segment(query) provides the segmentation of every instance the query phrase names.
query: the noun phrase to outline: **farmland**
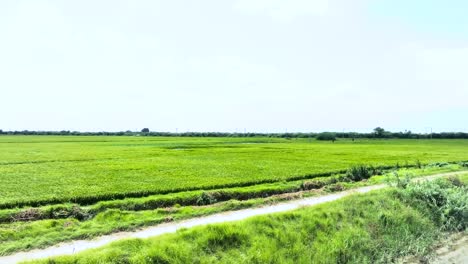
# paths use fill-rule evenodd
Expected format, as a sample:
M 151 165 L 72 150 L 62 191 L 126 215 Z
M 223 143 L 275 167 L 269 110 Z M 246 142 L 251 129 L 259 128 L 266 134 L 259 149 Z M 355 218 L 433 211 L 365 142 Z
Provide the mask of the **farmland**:
M 317 174 L 345 170 L 352 165 L 359 164 L 379 165 L 414 164 L 417 160 L 424 163 L 468 160 L 468 140 L 370 140 L 326 142 L 304 139 L 240 138 L 184 138 L 138 137 L 3 136 L 0 139 L 0 208 L 33 204 L 48 204 L 72 201 L 84 203 L 89 203 L 116 198 L 134 197 L 187 190 L 196 190 L 253 185 L 263 183 L 312 177 Z
M 468 180 L 465 174 L 457 182 L 440 179 L 434 182 L 412 183 L 404 188 L 395 188 L 347 197 L 343 199 L 314 207 L 300 209 L 290 212 L 256 217 L 238 222 L 204 226 L 181 230 L 176 233 L 143 240 L 139 239 L 120 241 L 98 249 L 90 250 L 74 255 L 36 261 L 32 263 L 215 263 L 396 263 L 400 263 L 402 258 L 409 255 L 414 256 L 426 264 L 431 256 L 431 246 L 447 234 L 465 230 L 467 225 L 465 212 L 468 200 L 467 188 L 460 183 Z
M 0 136 L 0 233 L 0 255 L 7 255 L 17 251 L 39 248 L 70 240 L 90 238 L 124 230 L 134 230 L 141 227 L 244 208 L 260 206 L 285 200 L 318 195 L 360 186 L 381 183 L 395 172 L 413 177 L 451 171 L 466 170 L 468 155 L 468 140 L 339 140 L 334 143 L 307 139 L 251 138 L 127 137 L 89 136 Z M 362 178 L 346 175 L 351 167 L 371 173 Z

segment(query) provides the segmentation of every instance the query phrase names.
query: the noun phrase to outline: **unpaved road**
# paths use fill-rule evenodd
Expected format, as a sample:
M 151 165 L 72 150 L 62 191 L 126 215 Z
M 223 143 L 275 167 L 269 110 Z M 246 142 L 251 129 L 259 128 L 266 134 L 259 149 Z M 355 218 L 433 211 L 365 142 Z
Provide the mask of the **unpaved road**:
M 242 220 L 254 216 L 262 215 L 293 210 L 306 206 L 311 206 L 337 200 L 349 195 L 359 193 L 365 193 L 387 187 L 384 183 L 379 185 L 367 186 L 333 194 L 285 202 L 274 205 L 256 208 L 225 212 L 178 222 L 166 223 L 146 228 L 132 232 L 121 232 L 103 236 L 97 238 L 92 240 L 79 240 L 63 243 L 43 249 L 39 249 L 26 252 L 19 252 L 12 255 L 0 257 L 0 263 L 16 263 L 27 260 L 46 258 L 55 256 L 73 254 L 85 250 L 99 247 L 119 240 L 133 238 L 147 238 L 169 233 L 173 233 L 182 228 L 187 228 L 204 225 Z M 460 172 L 450 172 L 417 179 L 415 180 L 426 179 L 432 179 L 460 174 Z
M 440 248 L 436 252 L 436 258 L 430 263 L 437 264 L 457 264 L 468 263 L 468 236 L 464 235 L 459 239 Z

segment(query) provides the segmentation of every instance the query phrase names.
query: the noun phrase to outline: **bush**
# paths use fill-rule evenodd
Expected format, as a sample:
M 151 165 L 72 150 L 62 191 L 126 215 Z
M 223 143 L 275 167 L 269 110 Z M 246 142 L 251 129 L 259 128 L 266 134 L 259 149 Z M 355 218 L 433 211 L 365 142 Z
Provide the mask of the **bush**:
M 35 208 L 31 208 L 26 210 L 18 212 L 17 214 L 12 217 L 14 221 L 30 221 L 34 220 L 41 219 L 42 215 L 42 213 L 39 209 Z
M 432 167 L 438 167 L 440 168 L 445 167 L 449 165 L 449 163 L 445 162 L 435 162 L 437 163 L 432 163 L 427 166 Z
M 463 187 L 464 185 L 464 183 L 460 180 L 461 179 L 455 176 L 451 176 L 446 179 L 453 185 L 457 187 Z
M 382 170 L 378 168 L 376 168 L 372 166 L 360 165 L 350 167 L 346 173 L 345 178 L 346 178 L 352 181 L 360 181 L 365 179 L 369 179 L 371 177 L 375 175 L 380 175 L 382 174 Z
M 468 219 L 468 189 L 461 181 L 457 180 L 438 179 L 438 180 L 419 183 L 411 183 L 404 189 L 398 189 L 404 200 L 416 207 L 422 208 L 427 210 L 421 210 L 428 212 L 428 216 L 438 223 L 442 231 L 462 231 L 466 229 L 468 222 L 465 220 Z
M 316 180 L 312 180 L 310 181 L 304 181 L 301 185 L 301 189 L 304 190 L 320 189 L 321 188 L 326 185 L 324 184 L 326 183 Z
M 407 187 L 411 181 L 410 179 L 410 175 L 409 174 L 405 174 L 405 177 L 403 178 L 400 177 L 398 173 L 399 172 L 394 172 L 393 175 L 395 179 L 394 179 L 396 187 L 400 188 L 404 188 L 403 189 Z M 392 180 L 389 180 L 389 183 L 392 183 Z
M 217 202 L 216 196 L 218 196 L 215 193 L 211 192 L 203 192 L 198 199 L 197 198 L 196 204 L 200 206 L 201 205 L 207 205 L 212 204 Z
M 331 132 L 325 132 L 318 134 L 316 138 L 317 140 L 334 141 L 336 140 L 336 134 Z
M 416 160 L 416 165 L 415 163 L 416 168 L 421 169 L 423 166 L 420 160 L 418 160 L 420 159 Z

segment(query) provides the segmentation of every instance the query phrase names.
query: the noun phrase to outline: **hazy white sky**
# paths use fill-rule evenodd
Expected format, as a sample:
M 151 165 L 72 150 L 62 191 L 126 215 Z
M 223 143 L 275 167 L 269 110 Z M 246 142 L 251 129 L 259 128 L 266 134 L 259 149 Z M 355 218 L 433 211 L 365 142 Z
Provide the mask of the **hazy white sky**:
M 153 131 L 241 131 L 265 132 L 343 130 L 366 131 L 378 126 L 393 130 L 427 131 L 431 127 L 436 131 L 447 130 L 468 131 L 468 30 L 467 1 L 446 0 L 326 0 L 146 1 L 20 1 L 0 1 L 0 130 L 62 130 L 101 131 L 138 130 L 147 126 Z

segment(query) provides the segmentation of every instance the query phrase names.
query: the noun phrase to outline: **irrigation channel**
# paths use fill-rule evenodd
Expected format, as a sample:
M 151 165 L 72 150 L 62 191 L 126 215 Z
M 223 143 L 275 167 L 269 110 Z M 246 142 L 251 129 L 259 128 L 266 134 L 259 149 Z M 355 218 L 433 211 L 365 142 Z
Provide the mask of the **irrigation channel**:
M 173 233 L 180 229 L 211 224 L 222 223 L 242 220 L 250 217 L 262 215 L 289 211 L 303 207 L 316 205 L 337 200 L 353 194 L 366 193 L 375 190 L 382 189 L 389 186 L 386 184 L 380 184 L 378 185 L 366 186 L 332 194 L 295 200 L 257 208 L 246 209 L 224 212 L 202 217 L 185 220 L 178 222 L 174 222 L 161 224 L 131 232 L 119 232 L 103 236 L 90 240 L 77 240 L 63 243 L 43 249 L 38 249 L 25 252 L 20 252 L 7 256 L 0 256 L 0 263 L 17 263 L 22 261 L 74 254 L 89 249 L 100 247 L 119 240 L 135 238 L 143 239 L 169 233 Z M 441 177 L 455 176 L 461 172 L 458 171 L 417 178 L 413 181 L 430 180 Z

